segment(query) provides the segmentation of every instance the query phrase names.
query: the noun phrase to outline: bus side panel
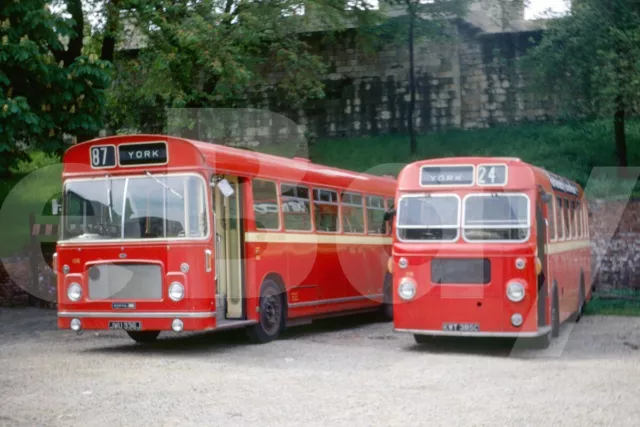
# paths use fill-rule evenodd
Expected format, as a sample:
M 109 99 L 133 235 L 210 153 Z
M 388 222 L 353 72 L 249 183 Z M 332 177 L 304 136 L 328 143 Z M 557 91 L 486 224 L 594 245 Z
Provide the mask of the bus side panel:
M 344 290 L 345 286 L 345 279 L 340 262 L 337 243 L 326 243 L 322 242 L 318 244 L 318 251 L 316 263 L 314 267 L 315 276 L 317 281 L 318 300 L 324 303 L 317 308 L 318 312 L 325 312 L 332 310 L 332 305 L 336 303 L 336 300 L 344 297 L 346 293 Z
M 344 286 L 343 293 L 343 297 L 353 301 L 370 293 L 370 287 L 373 265 L 370 264 L 368 255 L 370 248 L 366 244 L 352 242 L 338 245 L 338 253 L 341 271 Z
M 285 244 L 284 248 L 286 252 L 288 269 L 287 270 L 286 284 L 289 310 L 288 316 L 292 318 L 311 315 L 314 311 L 314 307 L 310 304 L 316 301 L 318 297 L 318 287 L 315 266 L 317 262 L 318 246 L 317 242 L 298 242 Z

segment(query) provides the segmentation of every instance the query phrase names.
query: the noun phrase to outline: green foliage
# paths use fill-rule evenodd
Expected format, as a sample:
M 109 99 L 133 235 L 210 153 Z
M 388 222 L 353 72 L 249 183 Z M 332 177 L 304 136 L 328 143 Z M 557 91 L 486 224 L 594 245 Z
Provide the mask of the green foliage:
M 635 0 L 583 0 L 575 2 L 569 15 L 551 21 L 540 43 L 529 52 L 523 60 L 522 69 L 530 71 L 531 76 L 530 83 L 535 92 L 546 98 L 552 93 L 562 116 L 592 118 L 617 116 L 619 127 L 616 137 L 620 165 L 624 165 L 624 130 L 622 117 L 637 106 L 640 90 L 640 4 Z
M 568 113 L 588 115 L 592 116 L 613 114 L 616 107 L 616 95 L 621 94 L 630 106 L 637 101 L 640 85 L 640 16 L 630 0 L 583 0 L 575 5 L 570 15 L 551 21 L 539 45 L 532 49 L 525 59 L 525 66 L 533 72 L 534 81 L 539 90 L 560 94 Z
M 380 43 L 389 43 L 406 44 L 411 25 L 413 23 L 413 36 L 415 41 L 424 40 L 443 41 L 452 39 L 452 23 L 457 19 L 462 18 L 466 15 L 471 0 L 433 0 L 429 1 L 417 0 L 383 0 L 383 2 L 391 6 L 404 6 L 406 14 L 392 17 L 377 27 L 377 33 L 380 39 Z
M 113 128 L 133 126 L 146 120 L 139 113 L 154 107 L 182 108 L 223 107 L 229 108 L 253 105 L 260 102 L 266 85 L 272 86 L 276 96 L 284 105 L 295 108 L 309 99 L 324 97 L 321 79 L 326 70 L 326 65 L 318 54 L 313 53 L 301 35 L 318 27 L 339 30 L 350 22 L 371 22 L 363 0 L 357 0 L 352 8 L 345 10 L 345 2 L 341 0 L 271 0 L 258 2 L 242 0 L 204 0 L 195 4 L 190 1 L 140 0 L 131 15 L 148 40 L 146 47 L 136 59 L 124 61 L 110 99 L 111 123 Z M 309 13 L 298 14 L 301 7 Z
M 73 35 L 69 21 L 49 11 L 49 0 L 23 0 L 7 2 L 0 9 L 0 174 L 7 175 L 11 167 L 28 156 L 20 145 L 35 147 L 50 153 L 58 152 L 63 148 L 63 134 L 80 136 L 96 134 L 102 125 L 101 120 L 105 98 L 104 90 L 109 83 L 109 64 L 97 60 L 93 57 L 80 57 L 70 64 L 66 64 L 57 57 L 64 49 L 61 39 Z

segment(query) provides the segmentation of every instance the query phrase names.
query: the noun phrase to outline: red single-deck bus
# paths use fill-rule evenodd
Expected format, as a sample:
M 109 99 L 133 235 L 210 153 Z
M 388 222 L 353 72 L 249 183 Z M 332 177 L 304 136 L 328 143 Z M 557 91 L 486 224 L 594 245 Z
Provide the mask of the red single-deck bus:
M 383 284 L 391 251 L 391 232 L 382 219 L 393 202 L 396 179 L 352 172 L 315 164 L 300 158 L 289 159 L 218 145 L 159 135 L 132 135 L 96 139 L 70 147 L 63 158 L 63 216 L 55 260 L 58 289 L 58 327 L 73 330 L 125 330 L 136 342 L 154 341 L 161 331 L 202 331 L 244 326 L 256 342 L 273 341 L 288 324 L 324 316 L 378 310 L 391 316 L 390 296 L 384 299 Z
M 587 207 L 583 190 L 575 183 L 515 158 L 462 157 L 419 161 L 406 166 L 398 176 L 397 203 L 393 249 L 394 331 L 413 333 L 417 343 L 424 343 L 436 336 L 530 337 L 545 347 L 559 334 L 560 324 L 574 315 L 579 319 L 586 303 L 591 299 L 591 259 Z

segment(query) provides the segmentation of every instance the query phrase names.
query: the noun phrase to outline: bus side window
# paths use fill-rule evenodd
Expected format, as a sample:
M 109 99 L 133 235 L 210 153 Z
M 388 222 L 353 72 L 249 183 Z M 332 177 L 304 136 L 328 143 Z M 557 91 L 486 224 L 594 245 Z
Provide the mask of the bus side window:
M 385 215 L 384 200 L 382 197 L 372 196 L 366 196 L 367 216 L 367 228 L 369 234 L 385 234 L 384 213 Z
M 316 230 L 322 232 L 330 232 L 334 233 L 338 232 L 339 227 L 338 204 L 338 196 L 336 191 L 317 188 L 313 190 L 314 208 L 314 218 Z
M 309 188 L 305 186 L 298 186 L 290 184 L 281 184 L 282 213 L 285 230 L 308 231 L 312 231 L 310 204 L 310 195 Z
M 386 200 L 386 211 L 389 212 L 394 208 L 394 199 L 391 198 Z M 393 219 L 391 219 L 386 225 L 386 235 L 391 235 L 392 229 Z
M 345 233 L 364 233 L 364 219 L 363 198 L 361 194 L 356 193 L 342 192 L 341 197 L 342 219 L 343 229 Z
M 566 241 L 571 239 L 571 231 L 570 210 L 569 201 L 566 199 L 564 199 L 564 211 L 563 209 L 564 217 L 564 222 L 565 228 L 564 233 Z
M 548 216 L 549 232 L 550 240 L 552 241 L 556 240 L 557 236 L 556 235 L 556 226 L 555 207 L 555 203 L 552 202 L 548 204 Z
M 278 203 L 278 196 L 275 182 L 259 180 L 252 180 L 253 205 L 256 225 L 256 229 L 269 230 L 280 230 L 280 223 Z
M 557 209 L 555 213 L 558 221 L 557 222 L 557 229 L 558 239 L 564 239 L 565 235 L 564 230 L 565 229 L 564 222 L 564 218 L 562 206 L 562 200 L 559 196 L 556 200 L 557 200 Z

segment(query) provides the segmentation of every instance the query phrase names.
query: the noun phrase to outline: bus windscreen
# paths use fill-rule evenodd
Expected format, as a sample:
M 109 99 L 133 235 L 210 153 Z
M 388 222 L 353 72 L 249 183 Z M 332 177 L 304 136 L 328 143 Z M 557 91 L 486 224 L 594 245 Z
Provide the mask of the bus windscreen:
M 528 239 L 530 226 L 529 199 L 526 194 L 494 194 L 483 193 L 468 195 L 464 202 L 464 213 L 463 230 L 465 239 L 471 241 L 523 241 Z
M 449 241 L 457 239 L 459 226 L 459 197 L 451 195 L 425 195 L 415 196 L 401 196 L 398 206 L 398 218 L 397 227 L 399 238 L 406 241 L 421 241 L 426 240 Z
M 62 231 L 62 240 L 91 240 L 187 238 L 206 238 L 208 228 L 205 180 L 195 175 L 151 175 L 130 177 L 110 177 L 86 180 L 72 180 L 65 183 L 63 205 L 65 222 Z

